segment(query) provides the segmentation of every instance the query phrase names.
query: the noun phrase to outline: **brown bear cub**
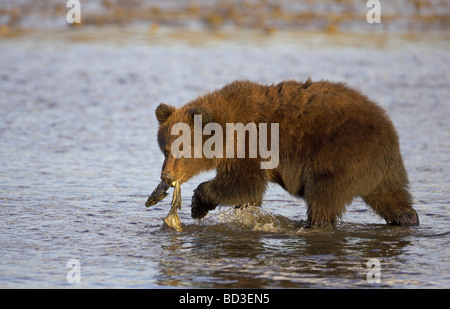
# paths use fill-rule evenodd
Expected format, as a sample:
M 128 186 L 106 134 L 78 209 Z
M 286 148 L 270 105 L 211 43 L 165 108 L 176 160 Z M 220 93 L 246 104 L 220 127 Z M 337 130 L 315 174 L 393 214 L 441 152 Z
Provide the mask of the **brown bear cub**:
M 408 180 L 400 152 L 398 138 L 395 128 L 383 109 L 356 90 L 351 89 L 344 84 L 324 81 L 313 82 L 309 79 L 305 82 L 287 81 L 268 86 L 246 81 L 236 81 L 218 90 L 198 98 L 179 108 L 161 103 L 156 110 L 156 116 L 159 123 L 158 142 L 165 158 L 162 168 L 161 179 L 170 183 L 177 180 L 181 184 L 202 171 L 216 169 L 216 177 L 210 181 L 202 183 L 194 190 L 191 212 L 193 218 L 200 219 L 219 205 L 243 205 L 249 203 L 261 205 L 268 182 L 276 182 L 292 195 L 303 198 L 307 204 L 307 227 L 334 226 L 354 197 L 360 196 L 373 210 L 390 224 L 410 226 L 419 224 L 419 218 L 412 206 L 412 199 L 408 189 Z M 259 145 L 278 147 L 273 166 L 263 168 L 262 163 L 268 159 L 253 149 L 257 143 L 250 143 L 250 127 L 246 124 L 254 124 L 258 133 L 267 133 L 266 140 L 259 138 Z M 237 155 L 239 143 L 235 133 L 227 134 L 228 124 L 245 124 L 244 153 Z M 215 131 L 214 157 L 201 151 Z M 181 131 L 189 133 L 184 141 L 191 141 L 191 146 L 180 144 Z M 208 124 L 220 125 L 223 130 L 206 130 Z M 262 130 L 261 124 L 267 124 L 279 130 Z M 174 130 L 174 125 L 180 123 L 186 124 L 183 130 Z M 200 133 L 194 122 L 201 118 Z M 184 150 L 175 155 L 173 150 L 180 150 L 180 145 Z

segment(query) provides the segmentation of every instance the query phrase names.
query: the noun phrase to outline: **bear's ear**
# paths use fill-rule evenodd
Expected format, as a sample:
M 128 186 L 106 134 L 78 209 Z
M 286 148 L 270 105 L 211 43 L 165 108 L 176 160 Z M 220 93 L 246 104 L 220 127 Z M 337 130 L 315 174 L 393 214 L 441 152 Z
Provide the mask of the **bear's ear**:
M 160 125 L 164 123 L 175 110 L 175 107 L 167 105 L 168 104 L 162 103 L 156 108 L 155 113 L 156 117 Z
M 192 108 L 188 110 L 188 112 L 192 119 L 193 119 L 195 115 L 201 115 L 202 117 L 202 123 L 205 124 L 213 122 L 213 119 L 212 114 L 210 110 L 204 107 L 192 107 Z

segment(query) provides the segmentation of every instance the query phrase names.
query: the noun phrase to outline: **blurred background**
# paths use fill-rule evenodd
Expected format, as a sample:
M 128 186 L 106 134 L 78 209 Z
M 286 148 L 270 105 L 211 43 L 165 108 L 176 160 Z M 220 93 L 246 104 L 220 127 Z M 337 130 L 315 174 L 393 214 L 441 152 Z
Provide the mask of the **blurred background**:
M 450 28 L 450 2 L 446 0 L 411 0 L 381 1 L 382 15 L 382 24 L 375 28 L 368 24 L 365 17 L 370 8 L 367 7 L 368 1 L 356 0 L 241 0 L 220 1 L 216 0 L 168 0 L 164 1 L 146 0 L 81 0 L 83 26 L 104 26 L 109 25 L 145 27 L 154 33 L 160 26 L 188 30 L 208 29 L 219 30 L 253 29 L 269 32 L 280 30 L 322 30 L 333 33 L 339 31 L 357 31 L 372 30 L 387 32 L 410 31 L 444 31 Z M 68 10 L 65 0 L 0 0 L 0 19 L 1 31 L 4 36 L 11 29 L 34 29 L 57 28 L 68 26 L 65 17 Z

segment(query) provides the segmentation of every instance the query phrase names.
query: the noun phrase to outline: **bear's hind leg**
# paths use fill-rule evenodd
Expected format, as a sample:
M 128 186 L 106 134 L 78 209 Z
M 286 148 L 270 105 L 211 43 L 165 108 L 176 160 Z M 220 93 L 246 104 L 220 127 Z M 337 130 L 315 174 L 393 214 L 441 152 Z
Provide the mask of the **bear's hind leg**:
M 325 177 L 315 176 L 314 186 L 308 186 L 305 190 L 305 197 L 307 204 L 307 223 L 306 227 L 333 227 L 337 224 L 337 219 L 340 218 L 345 210 L 346 203 L 351 202 L 352 196 L 346 196 L 346 190 L 339 190 L 339 184 L 335 181 L 333 177 Z
M 363 197 L 364 201 L 370 206 L 371 206 L 376 213 L 385 219 L 387 223 L 392 225 L 411 226 L 419 225 L 419 220 L 417 212 L 412 208 L 412 200 L 405 181 L 393 181 L 388 179 L 383 181 L 371 192 Z
M 337 219 L 341 217 L 345 209 L 345 202 L 338 202 L 331 199 L 323 199 L 322 197 L 321 201 L 313 201 L 307 203 L 308 207 L 307 212 L 307 228 L 316 227 L 333 227 L 337 224 Z

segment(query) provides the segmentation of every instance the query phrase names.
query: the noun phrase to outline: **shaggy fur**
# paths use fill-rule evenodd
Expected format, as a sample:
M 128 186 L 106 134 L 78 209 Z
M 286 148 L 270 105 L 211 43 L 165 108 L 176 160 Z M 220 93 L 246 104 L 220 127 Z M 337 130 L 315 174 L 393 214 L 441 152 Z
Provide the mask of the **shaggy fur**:
M 277 183 L 292 195 L 306 199 L 307 205 L 307 226 L 334 226 L 354 197 L 359 196 L 391 225 L 419 225 L 418 215 L 412 207 L 411 197 L 408 191 L 408 180 L 400 152 L 396 130 L 384 110 L 357 91 L 349 88 L 345 84 L 322 81 L 313 83 L 309 79 L 305 82 L 287 81 L 271 86 L 262 85 L 247 81 L 236 81 L 216 91 L 200 97 L 177 109 L 162 103 L 156 110 L 156 116 L 159 123 L 158 142 L 165 156 L 161 177 L 169 181 L 178 180 L 181 184 L 202 171 L 216 169 L 217 173 L 215 178 L 198 186 L 193 195 L 191 212 L 193 218 L 202 218 L 219 204 L 234 205 L 250 203 L 261 204 L 268 181 Z M 171 128 L 175 123 L 182 122 L 190 124 L 193 131 L 193 117 L 196 113 L 202 115 L 203 123 L 216 122 L 224 128 L 226 123 L 279 123 L 279 165 L 274 169 L 265 170 L 260 168 L 261 158 L 188 158 L 175 159 L 171 154 L 171 144 L 177 136 L 171 135 Z

